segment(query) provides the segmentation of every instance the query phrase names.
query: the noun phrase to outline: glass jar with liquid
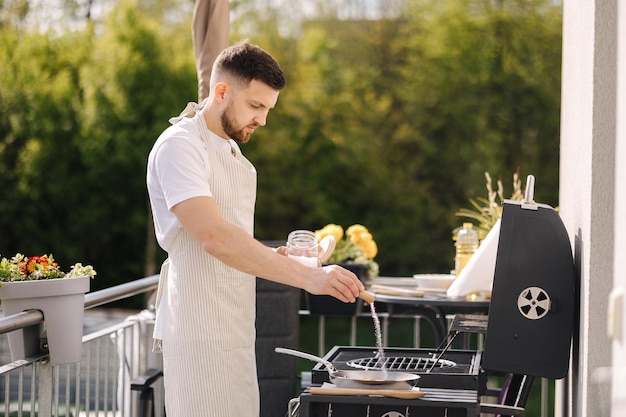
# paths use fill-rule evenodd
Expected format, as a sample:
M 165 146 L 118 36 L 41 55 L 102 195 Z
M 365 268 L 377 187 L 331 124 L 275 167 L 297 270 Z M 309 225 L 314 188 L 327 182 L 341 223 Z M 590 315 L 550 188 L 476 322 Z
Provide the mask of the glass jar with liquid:
M 309 267 L 318 267 L 318 245 L 317 238 L 314 232 L 306 230 L 295 230 L 288 235 L 287 246 L 287 256 Z

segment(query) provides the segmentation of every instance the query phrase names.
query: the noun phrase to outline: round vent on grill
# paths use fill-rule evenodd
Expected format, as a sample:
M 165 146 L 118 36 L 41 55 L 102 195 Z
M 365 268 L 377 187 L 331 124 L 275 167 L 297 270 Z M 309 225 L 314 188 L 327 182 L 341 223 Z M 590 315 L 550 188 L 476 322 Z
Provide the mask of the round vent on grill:
M 533 320 L 537 320 L 542 318 L 549 312 L 551 303 L 549 295 L 542 288 L 536 287 L 528 287 L 521 292 L 518 298 L 518 308 L 521 314 L 528 319 Z
M 382 415 L 381 417 L 404 417 L 406 416 L 398 412 L 394 411 L 390 411 Z
M 350 360 L 346 362 L 348 366 L 355 368 L 369 370 L 382 370 L 384 365 L 384 369 L 392 371 L 427 371 L 432 367 L 434 362 L 437 361 L 435 368 L 449 368 L 454 367 L 458 364 L 452 361 L 444 359 L 439 359 L 428 357 L 385 357 L 382 359 L 379 357 L 368 357 Z

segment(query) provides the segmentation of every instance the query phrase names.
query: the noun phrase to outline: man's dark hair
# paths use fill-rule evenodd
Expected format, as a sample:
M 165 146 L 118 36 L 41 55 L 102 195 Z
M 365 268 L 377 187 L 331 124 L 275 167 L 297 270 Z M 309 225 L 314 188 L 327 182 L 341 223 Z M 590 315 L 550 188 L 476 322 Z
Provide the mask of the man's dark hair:
M 258 80 L 278 91 L 282 90 L 286 86 L 286 81 L 284 73 L 277 62 L 268 53 L 258 46 L 250 44 L 247 40 L 243 40 L 227 48 L 218 55 L 212 72 L 219 78 L 226 75 L 233 77 L 245 85 L 249 84 L 253 80 Z

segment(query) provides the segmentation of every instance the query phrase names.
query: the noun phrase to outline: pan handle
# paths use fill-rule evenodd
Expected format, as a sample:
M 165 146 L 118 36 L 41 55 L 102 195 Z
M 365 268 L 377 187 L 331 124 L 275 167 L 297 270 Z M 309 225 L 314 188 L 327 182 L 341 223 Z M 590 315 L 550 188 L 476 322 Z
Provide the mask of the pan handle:
M 314 355 L 299 351 L 291 349 L 286 348 L 276 347 L 274 352 L 295 356 L 300 357 L 306 359 L 323 364 L 331 373 L 337 372 L 337 370 L 332 364 L 332 363 L 320 357 Z

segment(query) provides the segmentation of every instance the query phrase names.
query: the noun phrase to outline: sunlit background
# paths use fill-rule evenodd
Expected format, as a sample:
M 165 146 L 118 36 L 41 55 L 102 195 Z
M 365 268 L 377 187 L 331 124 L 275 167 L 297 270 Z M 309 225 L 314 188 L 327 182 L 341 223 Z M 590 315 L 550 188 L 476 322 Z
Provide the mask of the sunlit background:
M 419 272 L 442 273 L 454 268 L 452 230 L 468 219 L 455 215 L 460 208 L 471 208 L 469 199 L 488 198 L 484 172 L 502 181 L 505 199 L 511 196 L 513 173 L 536 175 L 535 200 L 557 207 L 558 189 L 561 35 L 561 2 L 541 0 L 459 1 L 231 0 L 231 40 L 246 38 L 270 51 L 284 68 L 289 81 L 267 123 L 242 150 L 259 170 L 255 234 L 260 240 L 282 240 L 294 228 L 318 229 L 329 223 L 366 225 L 378 244 L 381 275 L 406 276 Z M 0 202 L 0 255 L 52 253 L 63 266 L 79 261 L 93 265 L 100 272 L 91 289 L 102 288 L 155 273 L 165 255 L 152 237 L 145 183 L 146 157 L 155 139 L 187 102 L 197 100 L 197 84 L 190 32 L 193 1 L 45 1 L 7 0 L 0 7 L 0 175 L 3 193 Z

